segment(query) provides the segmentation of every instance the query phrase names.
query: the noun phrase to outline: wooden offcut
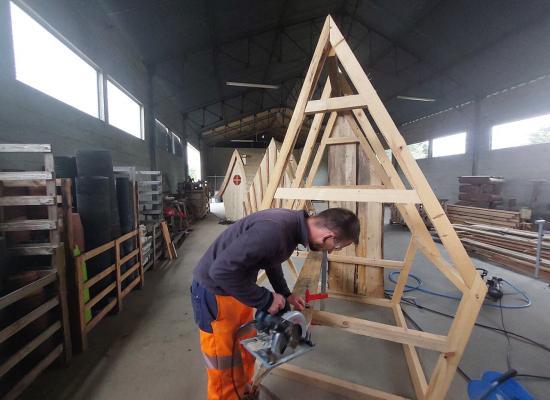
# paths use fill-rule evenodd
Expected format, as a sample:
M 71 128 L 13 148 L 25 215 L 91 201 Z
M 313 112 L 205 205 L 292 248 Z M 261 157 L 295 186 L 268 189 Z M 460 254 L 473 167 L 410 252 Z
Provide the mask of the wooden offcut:
M 370 205 L 386 201 L 395 203 L 411 233 L 411 240 L 403 261 L 378 259 L 368 255 L 338 255 L 342 260 L 353 261 L 357 258 L 381 267 L 397 267 L 402 271 L 391 300 L 344 293 L 335 294 L 340 299 L 389 308 L 394 312 L 395 326 L 309 309 L 308 314 L 316 323 L 357 334 L 395 342 L 402 344 L 416 398 L 431 400 L 445 398 L 469 338 L 486 293 L 486 286 L 471 261 L 444 211 L 367 76 L 330 15 L 325 21 L 281 148 L 271 181 L 264 194 L 261 209 L 271 208 L 274 199 L 288 196 L 292 199 L 286 203 L 299 210 L 305 200 L 327 199 L 341 204 L 350 201 L 350 190 L 340 187 L 312 188 L 313 179 L 318 168 L 323 151 L 337 142 L 347 146 L 349 142 L 335 141 L 331 135 L 335 125 L 347 123 L 365 156 L 373 175 L 380 180 L 368 182 L 377 188 L 357 188 L 353 200 Z M 456 315 L 446 335 L 417 331 L 408 327 L 400 306 L 405 284 L 415 256 L 420 251 L 462 294 Z M 293 376 L 329 391 L 355 398 L 397 399 L 401 396 L 355 384 L 291 365 L 283 365 L 275 371 L 286 376 Z M 279 185 L 290 158 L 307 112 L 316 112 L 298 165 L 296 178 L 289 189 L 280 189 Z M 318 288 L 321 259 L 309 257 L 296 282 L 294 294 L 302 295 L 305 287 Z M 418 346 L 440 353 L 430 378 L 426 377 L 416 351 Z M 415 204 L 420 204 L 441 239 L 451 261 L 447 262 L 434 242 Z M 312 99 L 326 60 L 329 65 L 328 77 L 321 95 L 322 103 Z M 386 145 L 390 149 L 402 172 L 405 182 L 385 153 Z M 378 222 L 378 211 L 361 208 L 357 213 L 372 215 L 371 221 Z M 312 162 L 313 147 L 323 127 L 321 142 Z M 348 186 L 353 182 L 344 181 L 333 184 Z M 373 228 L 367 223 L 367 237 Z M 326 113 L 329 118 L 322 124 Z

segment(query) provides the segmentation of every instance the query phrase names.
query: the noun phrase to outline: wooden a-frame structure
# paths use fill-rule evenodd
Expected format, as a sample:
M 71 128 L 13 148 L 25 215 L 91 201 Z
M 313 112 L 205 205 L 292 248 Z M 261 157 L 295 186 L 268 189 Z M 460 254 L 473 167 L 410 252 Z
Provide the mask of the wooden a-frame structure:
M 393 312 L 396 322 L 395 326 L 345 316 L 329 312 L 307 309 L 307 316 L 313 323 L 334 327 L 356 334 L 402 343 L 417 399 L 441 399 L 445 397 L 464 351 L 485 296 L 486 286 L 472 263 L 452 226 L 393 121 L 333 19 L 329 15 L 325 22 L 294 111 L 270 182 L 262 200 L 261 209 L 270 208 L 274 199 L 286 199 L 284 206 L 300 210 L 306 200 L 347 201 L 389 203 L 396 204 L 411 232 L 411 238 L 403 261 L 340 256 L 337 262 L 397 269 L 401 272 L 391 300 L 361 296 L 338 296 L 357 302 L 390 308 Z M 400 304 L 404 289 L 416 251 L 422 252 L 433 264 L 463 295 L 447 335 L 439 335 L 408 328 Z M 313 187 L 312 183 L 324 149 L 328 146 L 351 142 L 359 144 L 383 184 L 374 186 L 332 187 Z M 318 387 L 354 398 L 399 399 L 403 397 L 346 381 L 292 365 L 286 364 L 275 369 L 275 373 L 304 381 L 312 382 Z M 296 172 L 295 178 L 290 188 L 280 188 L 279 183 L 292 153 L 302 124 L 307 115 L 314 115 L 307 139 Z M 293 292 L 302 296 L 306 289 L 317 292 L 321 266 L 321 256 L 311 251 L 307 257 Z M 450 263 L 442 256 L 415 207 L 419 202 L 423 205 L 450 258 Z M 426 379 L 415 347 L 428 349 L 441 353 L 431 376 Z M 347 120 L 356 138 L 331 138 L 331 131 L 338 116 Z M 311 100 L 325 63 L 328 68 L 327 80 L 319 100 Z M 403 172 L 409 186 L 403 182 L 385 152 L 382 140 L 385 141 Z M 314 145 L 324 124 L 324 131 L 319 149 L 310 163 Z M 328 120 L 323 124 L 324 114 L 329 114 Z

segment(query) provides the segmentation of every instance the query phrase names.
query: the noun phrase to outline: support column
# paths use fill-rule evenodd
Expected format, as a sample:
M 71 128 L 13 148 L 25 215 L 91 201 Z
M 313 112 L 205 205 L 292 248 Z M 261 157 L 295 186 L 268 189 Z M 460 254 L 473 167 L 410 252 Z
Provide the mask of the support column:
M 2 55 L 0 58 L 0 79 L 11 80 L 15 79 L 15 69 L 13 45 L 11 26 L 10 1 L 5 0 L 0 0 L 0 54 Z
M 182 114 L 182 128 L 183 136 L 182 134 L 183 149 L 183 153 L 184 175 L 184 180 L 186 179 L 189 174 L 188 161 L 187 151 L 188 137 L 188 115 L 186 114 Z
M 153 64 L 146 65 L 147 71 L 147 97 L 144 118 L 145 139 L 149 147 L 150 169 L 154 171 L 158 170 L 157 165 L 157 147 L 155 131 L 155 105 L 153 80 L 155 73 L 155 65 Z
M 479 173 L 478 160 L 479 162 L 479 155 L 483 142 L 482 138 L 484 133 L 481 127 L 481 99 L 476 98 L 474 105 L 474 118 L 470 142 L 471 144 L 470 148 L 472 152 L 472 175 L 478 175 Z

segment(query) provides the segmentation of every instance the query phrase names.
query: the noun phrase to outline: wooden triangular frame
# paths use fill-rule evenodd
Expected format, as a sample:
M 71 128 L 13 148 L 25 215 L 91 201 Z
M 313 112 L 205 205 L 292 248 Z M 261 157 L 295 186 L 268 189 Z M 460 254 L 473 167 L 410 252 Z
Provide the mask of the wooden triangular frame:
M 274 199 L 286 199 L 285 207 L 300 209 L 306 200 L 321 200 L 396 203 L 411 233 L 411 239 L 403 261 L 362 259 L 358 257 L 339 257 L 338 262 L 400 269 L 401 273 L 391 299 L 376 299 L 358 296 L 338 296 L 354 301 L 392 308 L 396 322 L 396 326 L 358 319 L 323 311 L 307 310 L 308 316 L 314 323 L 343 329 L 349 332 L 402 343 L 417 399 L 443 399 L 447 393 L 485 297 L 486 288 L 436 197 L 409 150 L 404 140 L 362 68 L 332 18 L 328 16 L 324 24 L 291 119 L 271 180 L 265 192 L 260 209 L 270 208 Z M 461 291 L 462 297 L 447 336 L 418 331 L 407 327 L 400 303 L 411 266 L 417 251 L 421 251 L 447 279 Z M 323 148 L 343 140 L 331 139 L 330 135 L 338 114 L 342 114 L 349 123 L 360 145 L 382 182 L 380 187 L 312 187 L 313 177 L 319 165 Z M 294 378 L 311 381 L 330 391 L 356 398 L 396 399 L 400 396 L 356 384 L 291 365 L 284 365 L 274 370 L 279 374 Z M 310 114 L 314 116 L 291 188 L 280 188 L 279 184 L 293 150 L 305 116 Z M 307 288 L 317 292 L 321 261 L 318 254 L 309 252 L 293 292 L 302 296 Z M 425 378 L 415 346 L 437 351 L 440 355 L 429 381 Z M 446 261 L 432 239 L 416 207 L 419 202 L 423 205 L 449 256 L 451 263 Z M 367 110 L 403 172 L 411 189 L 407 188 L 385 152 L 383 144 L 363 108 Z M 311 99 L 326 61 L 328 65 L 328 77 L 319 101 Z M 323 124 L 325 113 L 330 113 L 321 142 L 321 147 L 310 165 L 313 149 Z

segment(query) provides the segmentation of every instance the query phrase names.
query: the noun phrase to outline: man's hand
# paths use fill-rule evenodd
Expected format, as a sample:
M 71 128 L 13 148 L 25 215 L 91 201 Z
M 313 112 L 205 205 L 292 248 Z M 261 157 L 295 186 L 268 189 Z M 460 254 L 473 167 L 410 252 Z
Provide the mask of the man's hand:
M 277 293 L 273 293 L 273 300 L 271 305 L 268 310 L 268 314 L 274 315 L 279 311 L 284 308 L 286 303 L 286 299 L 281 295 Z
M 294 306 L 295 309 L 299 311 L 303 311 L 305 307 L 305 301 L 302 297 L 291 294 L 291 295 L 287 297 L 287 301 L 288 301 L 290 305 Z

